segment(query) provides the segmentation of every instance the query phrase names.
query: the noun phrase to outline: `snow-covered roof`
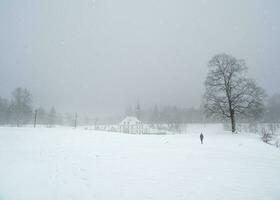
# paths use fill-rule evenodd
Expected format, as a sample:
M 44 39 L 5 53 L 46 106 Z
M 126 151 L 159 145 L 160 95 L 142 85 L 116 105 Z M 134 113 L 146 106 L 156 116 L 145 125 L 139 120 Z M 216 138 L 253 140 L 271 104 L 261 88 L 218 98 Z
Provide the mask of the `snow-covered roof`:
M 127 117 L 119 123 L 121 124 L 119 125 L 135 125 L 143 123 L 135 117 L 133 116 L 129 116 Z

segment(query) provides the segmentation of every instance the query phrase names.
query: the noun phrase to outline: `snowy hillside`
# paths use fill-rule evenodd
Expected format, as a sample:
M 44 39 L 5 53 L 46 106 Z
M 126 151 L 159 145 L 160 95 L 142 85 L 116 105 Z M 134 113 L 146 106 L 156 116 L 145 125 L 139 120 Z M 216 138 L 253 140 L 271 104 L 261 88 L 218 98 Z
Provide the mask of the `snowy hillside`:
M 93 200 L 184 200 L 189 199 L 206 200 L 276 200 L 280 199 L 280 151 L 275 147 L 265 144 L 255 135 L 245 134 L 233 135 L 229 133 L 212 132 L 205 130 L 205 145 L 200 145 L 198 132 L 194 134 L 170 135 L 132 135 L 65 128 L 7 128 L 0 128 L 0 200 Z

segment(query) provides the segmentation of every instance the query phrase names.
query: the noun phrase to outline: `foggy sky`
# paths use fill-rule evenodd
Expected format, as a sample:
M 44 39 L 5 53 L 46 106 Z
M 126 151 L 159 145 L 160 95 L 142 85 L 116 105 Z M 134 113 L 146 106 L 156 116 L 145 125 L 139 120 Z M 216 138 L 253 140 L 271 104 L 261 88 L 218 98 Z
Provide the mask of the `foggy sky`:
M 134 106 L 138 101 L 144 107 L 148 108 L 155 104 L 162 105 L 175 105 L 185 107 L 199 107 L 203 90 L 203 84 L 207 71 L 207 63 L 215 54 L 224 52 L 246 60 L 250 74 L 269 94 L 280 93 L 280 38 L 279 12 L 280 4 L 278 0 L 237 0 L 233 1 L 219 0 L 90 0 L 48 0 L 44 1 L 28 0 L 0 0 L 0 96 L 9 98 L 11 91 L 18 86 L 30 88 L 34 98 L 34 105 L 48 107 L 53 106 L 62 111 L 77 111 L 91 113 L 122 113 L 128 105 Z

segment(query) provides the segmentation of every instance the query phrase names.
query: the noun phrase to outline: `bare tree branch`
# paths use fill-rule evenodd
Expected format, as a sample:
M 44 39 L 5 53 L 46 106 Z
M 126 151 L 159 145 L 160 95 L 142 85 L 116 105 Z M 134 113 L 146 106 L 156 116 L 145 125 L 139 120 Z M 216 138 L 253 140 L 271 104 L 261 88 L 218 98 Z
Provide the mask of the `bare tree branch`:
M 209 70 L 205 83 L 206 90 L 204 95 L 206 112 L 210 116 L 219 116 L 223 118 L 229 118 L 232 123 L 232 131 L 235 132 L 235 115 L 242 115 L 248 117 L 252 117 L 257 118 L 262 116 L 264 108 L 263 102 L 265 97 L 265 93 L 263 89 L 257 86 L 253 80 L 246 77 L 247 69 L 246 65 L 244 60 L 239 60 L 230 55 L 224 54 L 218 54 L 211 59 L 208 64 Z

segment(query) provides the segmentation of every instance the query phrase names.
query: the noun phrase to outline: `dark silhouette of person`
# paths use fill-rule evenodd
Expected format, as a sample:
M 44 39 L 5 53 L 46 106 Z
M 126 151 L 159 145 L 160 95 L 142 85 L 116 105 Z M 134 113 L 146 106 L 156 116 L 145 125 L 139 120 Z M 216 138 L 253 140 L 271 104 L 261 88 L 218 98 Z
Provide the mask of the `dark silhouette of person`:
M 201 144 L 203 144 L 203 142 L 204 136 L 201 132 L 200 137 Z

